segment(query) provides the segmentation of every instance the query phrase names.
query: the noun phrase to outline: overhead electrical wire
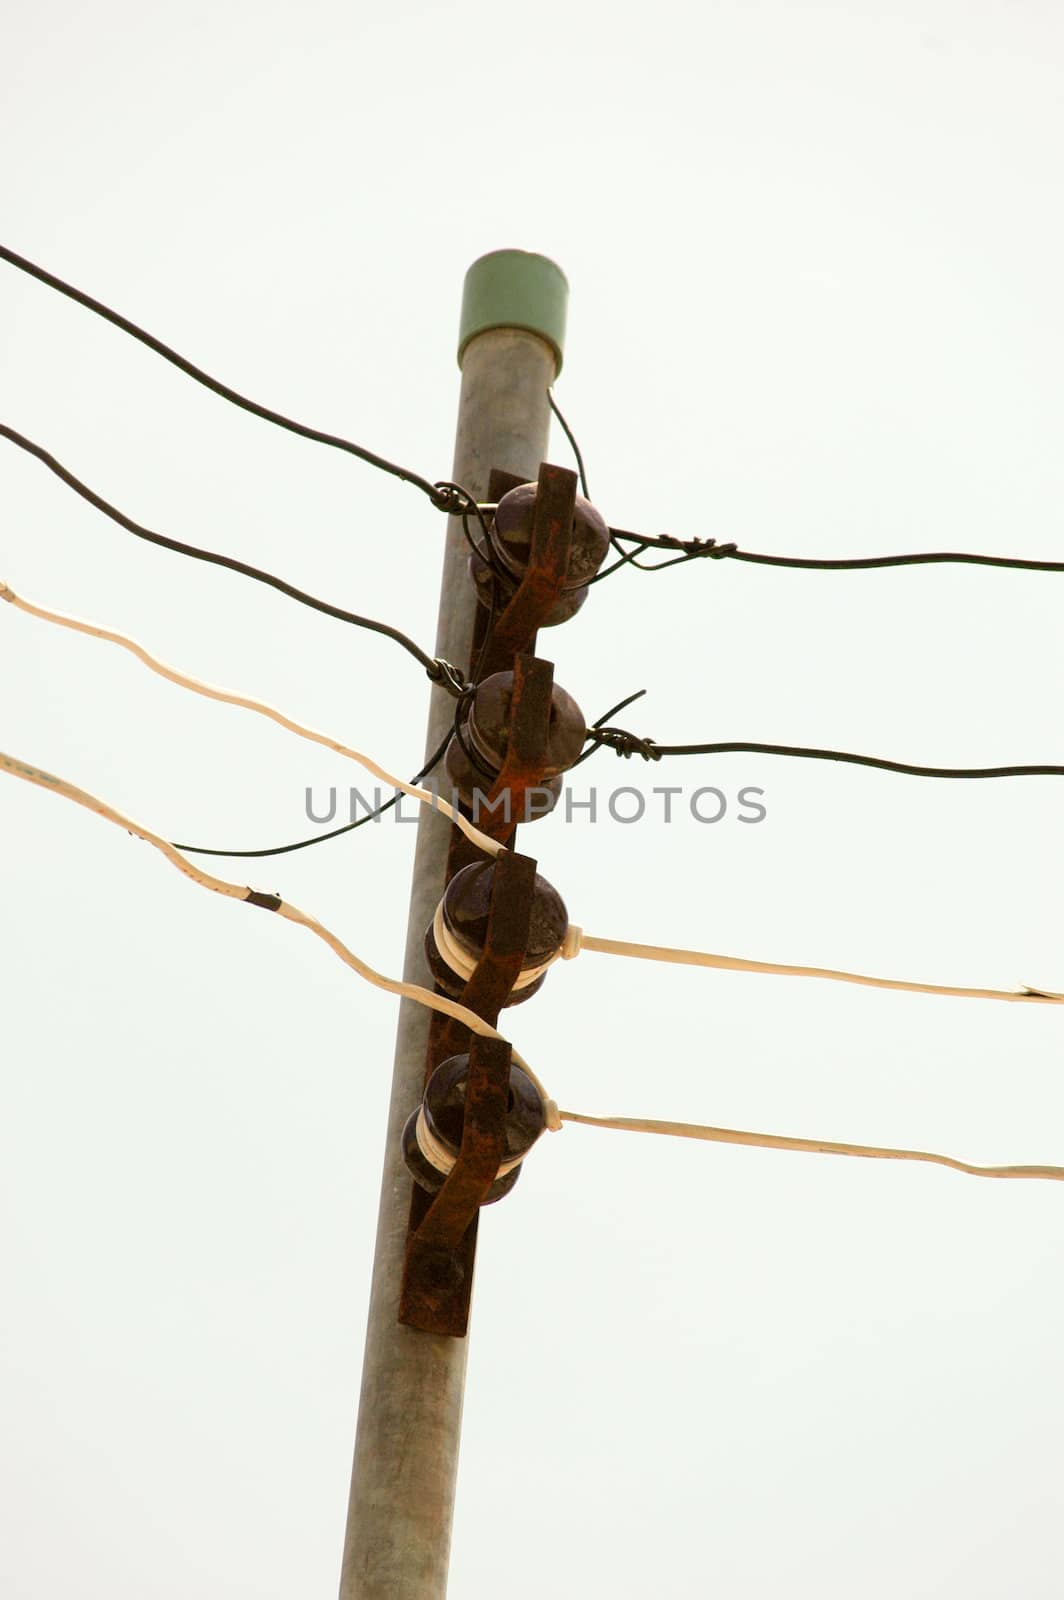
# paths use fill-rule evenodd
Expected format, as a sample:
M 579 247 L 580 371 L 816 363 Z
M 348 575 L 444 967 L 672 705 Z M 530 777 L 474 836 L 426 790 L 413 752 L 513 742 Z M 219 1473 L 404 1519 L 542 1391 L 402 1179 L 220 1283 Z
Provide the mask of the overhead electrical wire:
M 742 550 L 735 547 L 725 547 L 721 552 L 726 558 L 748 563 L 785 568 L 830 571 L 848 571 L 937 564 L 968 564 L 1017 570 L 1052 572 L 1064 572 L 1064 562 L 957 552 L 921 552 L 878 557 L 823 559 L 772 555 Z
M 277 894 L 260 891 L 208 874 L 186 859 L 165 839 L 96 797 L 53 774 L 0 751 L 0 770 L 71 801 L 152 845 L 185 876 L 211 892 L 265 909 L 315 934 L 352 970 L 376 987 L 452 1018 L 482 1037 L 501 1038 L 499 1031 L 462 1004 L 415 984 L 386 977 L 364 962 L 329 928 Z M 1064 1167 L 1037 1165 L 986 1167 L 927 1152 L 751 1132 L 697 1124 L 637 1118 L 601 1117 L 559 1109 L 526 1061 L 515 1050 L 512 1057 L 525 1070 L 541 1095 L 547 1129 L 557 1131 L 567 1123 L 778 1150 L 789 1150 L 937 1164 L 964 1173 L 987 1178 L 1063 1180 Z
M 610 544 L 620 559 L 594 576 L 571 586 L 574 590 L 588 587 L 605 579 L 625 565 L 631 564 L 642 570 L 651 571 L 676 564 L 673 560 L 650 567 L 643 567 L 637 559 L 638 548 L 627 551 L 619 541 L 622 536 L 617 530 L 609 529 Z M 561 428 L 572 451 L 576 463 L 578 477 L 584 498 L 590 501 L 586 469 L 582 452 L 574 433 L 556 401 L 552 389 L 548 386 L 547 395 L 550 408 Z M 688 552 L 676 558 L 679 562 L 686 561 L 706 552 L 699 550 Z
M 445 814 L 477 847 L 493 858 L 504 849 L 440 796 L 396 778 L 368 756 L 329 735 L 306 726 L 264 702 L 205 683 L 159 660 L 133 639 L 114 630 L 40 606 L 17 595 L 10 586 L 0 580 L 0 599 L 39 619 L 121 646 L 165 679 L 205 697 L 259 714 L 292 732 L 357 762 L 390 786 Z M 1064 995 L 1032 989 L 1009 991 L 936 985 L 872 977 L 828 969 L 767 963 L 705 952 L 603 939 L 588 934 L 571 924 L 560 955 L 568 960 L 583 950 L 666 962 L 779 975 L 823 978 L 880 988 L 960 997 L 1061 1004 Z
M 279 896 L 227 882 L 203 871 L 180 855 L 180 849 L 74 785 L 0 752 L 0 769 L 80 804 L 151 844 L 189 878 L 211 891 L 268 909 L 318 935 L 345 963 L 374 985 L 452 1017 L 484 1036 L 501 1037 L 495 1029 L 462 1005 L 415 985 L 388 979 L 363 962 L 327 928 Z M 483 510 L 459 484 L 428 480 L 349 440 L 300 423 L 235 391 L 111 308 L 2 245 L 0 258 L 107 320 L 226 401 L 292 433 L 343 451 L 421 490 L 439 510 L 477 515 L 487 536 Z M 251 710 L 359 762 L 398 791 L 384 806 L 343 828 L 270 851 L 204 851 L 200 853 L 253 856 L 284 853 L 346 833 L 383 813 L 405 792 L 443 811 L 481 848 L 495 855 L 501 848 L 440 799 L 415 786 L 441 759 L 450 735 L 410 785 L 393 777 L 366 756 L 258 701 L 212 687 L 164 665 L 128 636 L 26 602 L 0 583 L 0 597 L 34 616 L 120 645 L 168 680 L 208 697 Z M 702 557 L 811 570 L 856 570 L 939 563 L 963 563 L 1026 570 L 1064 572 L 1064 563 L 953 552 L 930 552 L 871 558 L 821 559 L 765 555 L 712 540 L 651 536 L 610 528 L 611 542 L 621 558 L 591 581 L 599 581 L 627 564 L 650 572 Z M 929 1152 L 816 1140 L 652 1119 L 596 1117 L 558 1110 L 534 1077 L 548 1108 L 548 1126 L 557 1129 L 563 1122 L 758 1147 L 932 1163 L 982 1177 L 1064 1179 L 1064 1168 L 1048 1166 L 983 1167 Z M 1 435 L 35 456 L 81 496 L 133 534 L 175 552 L 224 567 L 264 583 L 325 614 L 394 639 L 458 697 L 468 688 L 455 668 L 426 655 L 400 631 L 319 600 L 261 569 L 163 536 L 141 526 L 88 488 L 44 449 L 2 423 Z M 1064 774 L 1064 767 L 1043 765 L 972 769 L 929 768 L 837 751 L 744 742 L 665 747 L 603 724 L 643 691 L 617 705 L 593 726 L 586 758 L 602 745 L 652 761 L 665 756 L 747 752 L 846 762 L 919 776 L 969 778 Z M 570 927 L 565 955 L 584 950 L 734 970 L 823 978 L 909 992 L 1061 1004 L 1064 996 L 1031 989 L 1015 992 L 918 984 L 817 968 L 785 966 L 699 952 L 600 939 Z M 573 449 L 583 493 L 588 498 L 586 469 L 575 437 L 549 390 L 549 403 Z M 671 559 L 649 567 L 635 559 L 637 550 L 677 551 Z
M 588 934 L 578 925 L 570 924 L 557 959 L 572 959 L 585 950 L 609 955 L 667 963 L 776 976 L 822 979 L 881 989 L 950 997 L 1041 1004 L 1064 1004 L 1064 994 L 1027 986 L 1017 991 L 942 985 L 870 976 L 842 970 L 766 962 L 689 949 L 607 939 Z
M 229 858 L 258 859 L 291 853 L 329 841 L 352 832 L 368 823 L 376 821 L 398 804 L 403 791 L 397 790 L 393 796 L 361 817 L 337 828 L 276 847 L 243 850 L 196 846 L 174 841 L 175 847 L 185 853 Z M 444 755 L 452 737 L 449 731 L 427 763 L 411 780 L 411 784 L 417 784 L 430 775 Z
M 0 750 L 0 770 L 71 801 L 118 826 L 153 846 L 177 869 L 200 886 L 222 896 L 261 907 L 307 929 L 324 941 L 345 964 L 374 986 L 455 1019 L 483 1037 L 502 1038 L 496 1029 L 467 1007 L 419 985 L 386 977 L 358 957 L 330 929 L 277 894 L 260 891 L 214 876 L 185 859 L 175 847 L 159 835 L 92 794 L 43 769 Z
M 135 656 L 150 669 L 178 686 L 210 699 L 251 711 L 272 721 L 287 730 L 356 762 L 389 786 L 443 813 L 479 848 L 492 857 L 500 853 L 504 847 L 476 827 L 473 823 L 439 796 L 394 776 L 367 755 L 326 734 L 301 723 L 269 704 L 201 681 L 163 662 L 130 637 L 100 625 L 42 607 L 17 595 L 6 582 L 0 581 L 0 599 L 39 619 L 119 646 Z
M 924 778 L 974 780 L 1040 776 L 1064 776 L 1064 765 L 1047 763 L 963 768 L 918 765 L 833 749 L 743 741 L 712 742 L 701 744 L 667 745 L 631 733 L 623 729 L 594 725 L 588 732 L 589 748 L 579 759 L 584 761 L 599 747 L 611 748 L 620 757 L 638 756 L 647 761 L 657 761 L 665 757 L 683 757 L 740 753 L 750 753 L 779 757 L 828 761 L 859 766 Z
M 442 480 L 432 481 L 346 438 L 304 424 L 237 392 L 111 307 L 6 246 L 0 244 L 0 259 L 111 323 L 218 396 L 261 419 L 307 439 L 342 451 L 421 490 L 437 508 L 453 514 L 478 511 L 477 501 L 462 486 Z M 683 539 L 667 535 L 648 535 L 611 527 L 611 542 L 628 540 L 645 549 L 657 548 L 679 552 L 671 561 L 644 568 L 629 555 L 590 581 L 597 581 L 626 564 L 652 571 L 700 557 L 728 558 L 757 564 L 815 570 L 855 570 L 938 563 L 963 563 L 1024 570 L 1063 572 L 1064 563 L 958 552 L 921 552 L 870 558 L 820 558 L 790 557 L 738 550 L 737 546 L 703 538 Z M 583 458 L 574 435 L 548 389 L 549 402 L 573 450 L 585 496 L 587 492 Z
M 0 599 L 36 618 L 120 646 L 165 679 L 205 697 L 259 714 L 292 732 L 357 762 L 390 786 L 442 812 L 479 848 L 493 858 L 504 849 L 440 796 L 396 778 L 369 757 L 325 733 L 312 729 L 264 702 L 205 683 L 159 660 L 133 639 L 114 630 L 43 607 L 20 596 L 8 585 L 0 580 Z M 960 997 L 1061 1004 L 1064 995 L 1027 988 L 1019 992 L 937 985 L 873 977 L 830 969 L 767 963 L 706 952 L 604 939 L 589 935 L 574 924 L 569 929 L 560 955 L 569 960 L 583 950 L 674 963 L 778 975 L 822 978 L 885 989 Z
M 554 396 L 552 388 L 548 387 L 547 393 L 550 409 L 559 423 L 573 453 L 575 459 L 582 496 L 590 501 L 590 495 L 583 456 L 576 438 L 565 417 L 558 406 Z
M 431 657 L 398 628 L 360 615 L 313 596 L 284 579 L 235 558 L 198 547 L 156 532 L 135 521 L 86 485 L 46 449 L 8 425 L 0 423 L 0 435 L 44 464 L 53 474 L 90 504 L 134 536 L 180 555 L 227 569 L 269 586 L 301 604 L 325 615 L 394 640 L 423 667 L 430 678 L 457 694 L 463 685 L 460 673 L 448 663 Z
M 822 558 L 782 556 L 742 550 L 733 542 L 723 543 L 711 538 L 682 539 L 667 535 L 645 535 L 627 530 L 610 528 L 611 535 L 617 540 L 632 542 L 637 548 L 680 552 L 671 560 L 646 567 L 635 562 L 639 570 L 656 571 L 693 559 L 735 560 L 746 563 L 784 568 L 829 571 L 849 571 L 936 564 L 968 564 L 1027 571 L 1064 572 L 1064 562 L 947 551 L 909 553 L 885 556 L 854 558 Z
M 935 1164 L 962 1173 L 982 1178 L 1064 1181 L 1064 1167 L 1052 1165 L 1022 1165 L 988 1166 L 975 1165 L 951 1156 L 910 1149 L 876 1146 L 748 1131 L 674 1121 L 641 1118 L 593 1116 L 559 1109 L 558 1118 L 562 1124 L 572 1123 L 611 1130 L 658 1135 L 773 1150 L 828 1154 L 875 1159 Z
M 228 402 L 289 432 L 349 454 L 378 469 L 421 490 L 437 508 L 451 513 L 475 509 L 475 502 L 461 486 L 435 483 L 345 438 L 304 424 L 243 395 L 209 374 L 159 339 L 107 305 L 5 246 L 0 245 L 0 259 L 96 314 L 135 339 L 203 386 Z
M 642 571 L 653 572 L 700 558 L 737 560 L 746 563 L 796 569 L 846 571 L 933 564 L 958 563 L 1022 570 L 1064 572 L 1064 562 L 942 551 L 859 558 L 815 558 L 782 556 L 740 550 L 736 543 L 696 537 L 684 539 L 669 535 L 649 535 L 610 526 L 610 541 L 623 558 L 588 581 L 598 582 L 626 565 L 631 565 Z M 584 497 L 590 499 L 582 452 L 572 429 L 555 402 L 552 391 L 548 389 L 549 403 L 573 452 Z M 648 566 L 635 559 L 638 549 L 655 549 L 678 552 L 672 559 Z M 627 541 L 635 547 L 630 553 L 624 553 L 622 541 Z

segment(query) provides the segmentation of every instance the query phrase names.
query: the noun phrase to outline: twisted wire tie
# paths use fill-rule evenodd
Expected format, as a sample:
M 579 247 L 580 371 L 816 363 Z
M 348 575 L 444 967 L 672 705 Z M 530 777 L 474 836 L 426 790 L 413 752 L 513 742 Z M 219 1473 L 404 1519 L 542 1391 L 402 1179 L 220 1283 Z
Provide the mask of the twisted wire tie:
M 590 729 L 590 736 L 596 744 L 608 746 L 619 756 L 627 759 L 634 755 L 639 755 L 645 761 L 660 761 L 661 753 L 652 739 L 639 737 L 624 729 L 607 728 Z
M 684 539 L 670 535 L 658 535 L 653 542 L 656 547 L 681 550 L 693 558 L 704 557 L 719 559 L 735 554 L 739 548 L 735 542 L 719 543 L 715 538 L 698 538 Z
M 440 686 L 449 694 L 457 698 L 461 697 L 469 687 L 461 670 L 444 658 L 436 658 L 430 668 L 426 668 L 426 673 L 430 680 Z

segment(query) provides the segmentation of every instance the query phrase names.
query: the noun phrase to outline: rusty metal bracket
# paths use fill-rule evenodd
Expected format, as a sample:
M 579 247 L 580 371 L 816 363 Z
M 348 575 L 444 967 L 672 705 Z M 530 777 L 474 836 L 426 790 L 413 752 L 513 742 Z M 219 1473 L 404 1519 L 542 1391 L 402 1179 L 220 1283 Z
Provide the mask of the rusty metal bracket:
M 508 1100 L 511 1047 L 507 1041 L 472 1036 L 470 1047 L 470 1067 L 466 1090 L 462 1143 L 457 1161 L 407 1245 L 398 1321 L 417 1330 L 461 1337 L 467 1332 L 477 1218 L 480 1204 L 494 1180 L 505 1149 L 505 1120 Z
M 493 628 L 483 675 L 508 669 L 517 653 L 532 648 L 536 633 L 566 585 L 578 476 L 570 470 L 543 463 L 539 471 L 528 564 L 519 586 Z
M 480 1038 L 456 1020 L 435 1015 L 431 1022 L 426 1079 L 442 1060 L 468 1049 L 471 1059 L 462 1144 L 456 1164 L 435 1198 L 414 1185 L 398 1321 L 423 1331 L 461 1337 L 466 1333 L 480 1202 L 497 1173 L 503 1147 L 509 1083 L 510 1046 L 506 1042 Z M 497 859 L 484 950 L 460 1000 L 493 1025 L 519 973 L 526 948 L 531 915 L 536 863 L 530 858 L 506 852 Z
M 414 1235 L 419 1243 L 453 1249 L 459 1244 L 495 1178 L 505 1151 L 505 1129 L 512 1048 L 507 1041 L 472 1035 L 469 1047 L 469 1075 L 466 1088 L 462 1140 L 457 1160 Z
M 527 571 L 485 643 L 489 617 L 482 608 L 478 615 L 469 670 L 484 650 L 480 676 L 511 669 L 515 673 L 508 748 L 488 802 L 511 789 L 510 816 L 482 815 L 478 825 L 511 848 L 497 858 L 484 952 L 461 997 L 463 1003 L 493 1025 L 519 974 L 527 945 L 536 863 L 511 851 L 515 828 L 514 795 L 522 806 L 527 790 L 542 780 L 551 706 L 553 665 L 533 657 L 537 630 L 566 585 L 577 480 L 573 472 L 544 464 L 540 470 Z M 471 1065 L 462 1146 L 454 1167 L 435 1198 L 417 1186 L 413 1187 L 399 1317 L 404 1326 L 460 1338 L 467 1330 L 480 1202 L 497 1173 L 509 1079 L 509 1047 L 480 1038 L 452 1019 L 434 1013 L 430 1023 L 425 1079 L 447 1057 L 469 1050 Z M 463 866 L 484 856 L 452 827 L 446 877 L 448 883 Z M 493 469 L 489 482 L 489 497 L 495 502 L 524 479 Z M 500 1103 L 498 1083 L 507 1084 Z
M 526 813 L 526 794 L 541 784 L 552 708 L 553 663 L 523 653 L 514 659 L 514 676 L 509 718 L 509 736 L 503 762 L 477 819 L 478 826 L 491 837 L 505 841 L 521 821 L 530 820 Z

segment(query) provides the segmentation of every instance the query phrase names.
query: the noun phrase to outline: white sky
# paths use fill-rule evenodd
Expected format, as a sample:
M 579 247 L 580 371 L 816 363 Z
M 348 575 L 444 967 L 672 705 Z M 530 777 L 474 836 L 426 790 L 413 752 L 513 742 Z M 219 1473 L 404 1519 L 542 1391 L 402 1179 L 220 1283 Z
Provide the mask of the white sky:
M 586 5 L 118 5 L 21 7 L 6 23 L 0 192 L 6 242 L 123 310 L 236 387 L 438 477 L 449 471 L 458 380 L 453 351 L 463 272 L 482 251 L 516 243 L 554 255 L 572 281 L 567 366 L 557 392 L 583 443 L 596 503 L 619 526 L 730 538 L 751 549 L 826 555 L 950 547 L 1060 558 L 1064 238 L 1060 202 L 1064 20 L 1046 3 Z M 120 831 L 28 786 L 2 782 L 0 1177 L 5 1311 L 0 1326 L 0 1591 L 7 1597 L 332 1596 L 339 1570 L 396 1012 L 298 929 L 205 895 Z M 452 1571 L 454 1596 L 842 1597 L 1060 1595 L 1061 1190 L 900 1166 L 697 1146 L 573 1128 L 544 1144 L 482 1233 Z M 1059 780 L 955 785 L 744 756 L 649 769 L 602 755 L 579 774 L 600 783 L 762 785 L 769 813 L 761 827 L 540 822 L 523 843 L 590 932 L 941 981 L 1064 988 Z M 830 744 L 924 762 L 1061 761 L 1060 578 L 954 567 L 832 576 L 723 565 L 614 578 L 540 646 L 589 717 L 645 686 L 625 724 L 663 740 L 750 739 Z M 1064 1161 L 1061 1013 L 617 963 L 587 954 L 512 1017 L 514 1040 L 568 1107 L 947 1150 L 977 1161 Z M 96 318 L 0 268 L 3 415 L 131 514 L 168 533 L 231 552 L 432 643 L 443 520 L 411 489 L 228 408 Z M 189 671 L 272 699 L 408 773 L 421 761 L 426 682 L 398 650 L 230 576 L 137 544 L 8 445 L 2 452 L 2 576 L 31 598 L 124 628 Z M 65 775 L 172 837 L 255 847 L 308 833 L 303 790 L 360 781 L 351 768 L 263 724 L 172 690 L 122 654 L 4 610 L 1 746 Z M 414 828 L 385 825 L 252 871 L 325 920 L 380 969 L 399 971 Z

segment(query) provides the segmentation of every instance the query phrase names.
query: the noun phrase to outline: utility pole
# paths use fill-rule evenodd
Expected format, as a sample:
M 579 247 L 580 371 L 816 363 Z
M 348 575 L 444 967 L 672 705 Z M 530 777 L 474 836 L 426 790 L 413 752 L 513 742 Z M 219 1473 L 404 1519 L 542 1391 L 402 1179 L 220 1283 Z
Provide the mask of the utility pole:
M 412 1183 L 400 1151 L 403 1124 L 422 1097 L 430 1012 L 405 999 L 400 1007 L 358 1420 L 340 1589 L 341 1600 L 445 1600 L 467 1356 L 467 1340 L 416 1331 L 397 1322 Z M 458 353 L 462 376 L 452 477 L 480 501 L 484 500 L 492 467 L 533 481 L 546 454 L 550 420 L 547 391 L 561 366 L 568 287 L 560 268 L 543 256 L 509 249 L 482 257 L 466 272 Z M 406 980 L 433 987 L 422 944 L 444 890 L 450 826 L 442 814 L 422 807 L 417 834 L 404 969 Z M 477 602 L 468 567 L 469 548 L 458 517 L 447 523 L 436 645 L 437 656 L 462 666 L 469 660 Z M 425 757 L 440 745 L 454 716 L 454 701 L 439 687 L 432 688 Z

